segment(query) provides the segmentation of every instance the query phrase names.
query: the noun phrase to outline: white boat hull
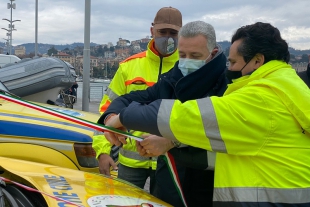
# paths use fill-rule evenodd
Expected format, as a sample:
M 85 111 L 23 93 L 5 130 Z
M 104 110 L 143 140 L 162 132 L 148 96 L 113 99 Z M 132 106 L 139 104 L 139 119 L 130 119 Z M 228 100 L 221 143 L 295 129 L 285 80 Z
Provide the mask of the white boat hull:
M 36 102 L 47 103 L 48 100 L 53 101 L 55 101 L 57 99 L 57 95 L 58 95 L 60 90 L 62 90 L 62 87 L 57 87 L 50 89 L 33 94 L 27 96 L 21 97 L 24 99 L 30 101 Z
M 9 91 L 21 97 L 26 100 L 38 102 L 45 103 L 49 100 L 54 102 L 57 98 L 61 89 L 65 90 L 66 89 L 70 88 L 75 81 L 76 75 L 73 67 L 72 66 L 57 58 L 45 58 L 41 57 L 43 58 L 38 58 L 26 60 L 22 60 L 18 63 L 4 67 L 0 69 L 0 79 L 3 84 L 9 89 Z

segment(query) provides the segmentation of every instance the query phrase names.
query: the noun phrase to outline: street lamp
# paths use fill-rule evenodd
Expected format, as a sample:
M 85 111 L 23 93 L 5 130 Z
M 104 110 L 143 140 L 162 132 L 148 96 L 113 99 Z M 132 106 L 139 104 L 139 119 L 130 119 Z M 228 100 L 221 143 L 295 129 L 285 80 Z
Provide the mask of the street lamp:
M 7 52 L 8 54 L 10 49 L 11 49 L 12 45 L 9 43 L 12 42 L 12 38 L 11 40 L 12 36 L 12 31 L 16 30 L 17 29 L 12 29 L 0 28 L 6 30 L 7 31 L 6 36 L 8 36 L 8 39 L 4 39 L 7 40 L 6 44 L 7 48 Z M 11 55 L 11 50 L 10 52 Z
M 8 38 L 7 39 L 3 38 L 5 41 L 6 39 L 6 44 L 5 42 L 6 48 L 7 53 L 8 55 L 9 47 L 9 42 L 10 38 L 9 40 L 9 35 L 8 36 Z M 9 33 L 7 33 L 8 35 Z
M 7 20 L 5 21 L 11 22 L 11 21 L 5 18 L 1 19 L 3 20 Z M 13 20 L 12 23 L 18 21 L 22 21 L 20 20 Z M 11 27 L 9 24 L 9 29 Z M 14 29 L 14 24 L 13 27 Z
M 1 19 L 7 21 L 11 24 L 8 25 L 9 29 L 10 30 L 8 30 L 4 28 L 1 29 L 4 29 L 10 32 L 10 45 L 9 54 L 11 54 L 12 46 L 12 31 L 16 31 L 16 29 L 14 27 L 13 23 L 18 21 L 22 21 L 20 20 L 14 20 L 12 21 L 5 18 Z
M 10 53 L 8 54 L 11 54 L 12 46 L 12 32 L 14 29 L 14 25 L 11 23 L 18 21 L 22 21 L 20 20 L 12 20 L 12 9 L 16 9 L 16 4 L 12 2 L 16 0 L 10 0 L 10 3 L 7 4 L 7 8 L 10 9 L 11 9 L 11 14 L 10 18 L 11 16 L 10 20 L 4 18 L 1 20 L 5 20 L 9 22 L 10 24 L 9 23 L 10 35 Z
M 14 29 L 10 30 L 12 29 L 0 28 L 7 31 L 10 33 L 12 31 L 16 31 L 18 30 Z
M 3 39 L 7 40 L 6 45 L 7 50 L 6 54 L 9 54 L 10 42 L 11 31 L 7 29 L 3 28 L 0 28 L 5 30 L 9 32 L 6 33 L 7 39 L 3 38 Z

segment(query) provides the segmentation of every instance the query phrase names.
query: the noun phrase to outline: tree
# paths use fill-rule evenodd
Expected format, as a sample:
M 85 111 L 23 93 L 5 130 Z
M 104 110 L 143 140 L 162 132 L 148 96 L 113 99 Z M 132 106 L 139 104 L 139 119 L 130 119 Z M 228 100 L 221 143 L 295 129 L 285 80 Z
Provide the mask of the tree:
M 104 46 L 103 49 L 104 52 L 109 51 L 109 48 L 106 46 Z
M 103 70 L 97 67 L 93 67 L 93 76 L 94 78 L 98 78 L 103 76 Z
M 290 58 L 293 59 L 295 59 L 295 55 L 294 54 L 290 54 Z
M 113 78 L 119 66 L 119 62 L 115 62 L 111 68 L 110 73 L 111 77 L 110 75 L 110 78 Z
M 309 62 L 309 58 L 308 54 L 304 54 L 301 56 L 301 60 L 299 61 L 304 62 Z
M 58 53 L 58 49 L 57 51 L 53 45 L 48 51 L 49 52 L 47 52 L 50 57 L 52 54 L 57 54 Z
M 71 51 L 68 47 L 62 50 L 62 51 L 66 53 L 67 54 L 73 55 L 71 54 L 73 54 L 72 49 Z
M 102 47 L 102 45 L 99 45 L 98 49 L 97 50 L 97 55 L 100 56 L 104 56 L 104 51 Z
M 35 56 L 34 52 L 30 52 L 32 53 L 29 53 L 29 58 L 33 58 Z
M 148 50 L 147 49 L 147 47 L 148 43 L 140 43 L 140 47 L 142 51 Z
M 290 53 L 290 61 L 291 63 L 295 63 L 296 61 L 295 55 Z

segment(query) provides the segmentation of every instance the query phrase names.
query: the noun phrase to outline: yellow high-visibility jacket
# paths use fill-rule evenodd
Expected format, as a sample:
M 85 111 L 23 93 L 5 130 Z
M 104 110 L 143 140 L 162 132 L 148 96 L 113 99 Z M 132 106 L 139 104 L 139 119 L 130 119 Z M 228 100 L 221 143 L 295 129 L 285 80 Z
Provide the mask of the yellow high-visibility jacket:
M 263 65 L 250 75 L 245 76 L 235 80 L 228 88 L 223 97 L 212 97 L 189 101 L 182 103 L 177 100 L 158 100 L 148 105 L 132 104 L 120 113 L 120 119 L 123 125 L 131 129 L 140 130 L 182 142 L 182 143 L 216 152 L 214 199 L 214 206 L 267 206 L 310 206 L 310 91 L 306 84 L 300 79 L 290 65 L 283 62 L 274 60 Z M 135 122 L 131 123 L 133 113 Z
M 151 50 L 152 44 L 154 44 L 153 38 L 148 45 L 147 51 L 142 52 L 132 56 L 121 62 L 119 67 L 115 75 L 108 88 L 107 92 L 100 103 L 99 110 L 101 114 L 105 111 L 112 101 L 119 96 L 129 93 L 136 90 L 143 90 L 157 82 L 159 75 L 168 71 L 173 68 L 179 57 L 177 50 L 169 56 L 161 58 Z M 127 144 L 122 147 L 119 152 L 119 162 L 126 166 L 136 168 L 149 168 L 156 169 L 156 158 L 148 158 L 140 156 L 136 149 L 135 140 L 127 140 Z M 111 150 L 111 145 L 105 138 L 103 135 L 93 136 L 93 147 L 96 152 L 97 158 L 101 153 L 109 154 Z M 139 136 L 143 134 L 142 132 L 134 132 L 133 135 Z

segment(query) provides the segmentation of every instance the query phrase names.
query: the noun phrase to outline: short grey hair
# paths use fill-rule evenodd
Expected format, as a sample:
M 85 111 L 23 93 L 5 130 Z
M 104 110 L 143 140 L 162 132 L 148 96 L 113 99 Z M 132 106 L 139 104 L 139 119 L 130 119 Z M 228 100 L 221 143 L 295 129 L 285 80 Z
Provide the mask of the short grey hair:
M 192 21 L 194 22 L 190 22 L 181 27 L 178 34 L 179 37 L 194 37 L 198 35 L 203 35 L 207 40 L 207 47 L 210 53 L 216 46 L 216 38 L 215 31 L 212 25 L 202 21 Z

